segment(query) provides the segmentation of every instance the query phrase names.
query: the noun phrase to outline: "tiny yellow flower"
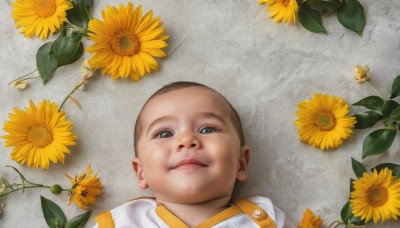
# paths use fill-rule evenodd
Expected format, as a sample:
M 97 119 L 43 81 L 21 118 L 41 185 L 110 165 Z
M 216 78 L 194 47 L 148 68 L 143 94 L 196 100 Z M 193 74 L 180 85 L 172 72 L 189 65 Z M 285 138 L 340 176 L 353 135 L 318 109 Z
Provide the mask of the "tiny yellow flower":
M 70 177 L 67 173 L 64 174 L 70 181 L 72 185 L 72 189 L 69 193 L 70 197 L 68 204 L 69 205 L 74 201 L 79 207 L 86 210 L 91 205 L 95 204 L 96 197 L 101 194 L 101 189 L 104 187 L 97 176 L 97 173 L 92 176 L 92 169 L 89 163 L 87 170 L 79 176 L 75 174 L 75 178 Z
M 29 83 L 28 84 L 28 80 L 19 80 L 15 81 L 9 84 L 10 87 L 12 87 L 22 90 L 26 88 Z
M 354 77 L 356 81 L 356 82 L 360 83 L 364 83 L 370 81 L 370 70 L 369 66 L 366 66 L 356 65 L 354 69 Z
M 299 227 L 304 228 L 321 228 L 322 226 L 322 222 L 323 222 L 319 217 L 314 215 L 312 211 L 308 208 L 304 211 L 304 212 L 301 224 L 300 223 Z

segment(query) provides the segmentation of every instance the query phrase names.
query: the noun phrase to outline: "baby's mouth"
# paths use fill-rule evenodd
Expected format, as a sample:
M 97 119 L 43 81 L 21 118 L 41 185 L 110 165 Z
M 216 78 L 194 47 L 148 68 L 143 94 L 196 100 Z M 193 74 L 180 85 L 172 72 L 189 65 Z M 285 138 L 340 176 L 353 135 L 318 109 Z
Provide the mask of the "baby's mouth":
M 207 167 L 207 165 L 197 160 L 198 159 L 184 159 L 182 160 L 177 164 L 172 168 L 174 169 L 193 169 Z

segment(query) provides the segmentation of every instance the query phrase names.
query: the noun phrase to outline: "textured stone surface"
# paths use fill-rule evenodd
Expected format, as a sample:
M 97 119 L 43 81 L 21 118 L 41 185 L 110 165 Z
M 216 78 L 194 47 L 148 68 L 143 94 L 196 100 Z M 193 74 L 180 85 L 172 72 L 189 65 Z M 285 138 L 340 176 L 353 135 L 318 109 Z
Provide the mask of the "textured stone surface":
M 366 15 L 366 25 L 362 37 L 342 27 L 334 15 L 323 17 L 327 35 L 310 33 L 299 25 L 291 26 L 273 23 L 266 13 L 265 6 L 258 5 L 257 1 L 243 0 L 220 1 L 214 0 L 197 1 L 165 0 L 161 1 L 136 1 L 134 5 L 142 4 L 145 11 L 153 9 L 155 15 L 160 15 L 170 37 L 167 51 L 168 57 L 159 61 L 161 69 L 137 82 L 126 80 L 113 81 L 107 76 L 100 76 L 91 80 L 84 91 L 78 91 L 74 96 L 83 105 L 81 110 L 68 101 L 64 107 L 68 118 L 74 122 L 74 131 L 79 137 L 77 146 L 72 147 L 72 153 L 66 157 L 66 164 L 52 164 L 48 171 L 30 169 L 10 160 L 10 148 L 0 147 L 0 174 L 11 182 L 18 182 L 18 178 L 6 165 L 16 166 L 33 182 L 69 184 L 63 173 L 75 174 L 83 171 L 90 162 L 106 187 L 93 210 L 88 226 L 94 225 L 94 215 L 119 205 L 130 199 L 150 193 L 141 191 L 137 185 L 130 161 L 133 156 L 132 130 L 136 116 L 147 97 L 162 85 L 179 80 L 189 80 L 206 84 L 219 91 L 229 99 L 241 115 L 248 142 L 252 149 L 249 181 L 237 186 L 237 196 L 261 195 L 270 197 L 286 214 L 292 225 L 301 221 L 303 210 L 308 207 L 323 218 L 326 226 L 340 218 L 340 210 L 348 198 L 349 179 L 354 177 L 351 167 L 351 157 L 361 160 L 362 139 L 373 129 L 357 131 L 339 150 L 324 152 L 299 142 L 295 125 L 297 103 L 318 92 L 339 95 L 351 103 L 374 93 L 368 85 L 353 83 L 353 68 L 355 64 L 368 64 L 371 68 L 373 85 L 387 98 L 393 78 L 400 74 L 400 2 L 396 0 L 377 1 L 371 0 L 362 0 Z M 0 123 L 7 119 L 7 114 L 14 107 L 27 107 L 30 99 L 36 102 L 47 98 L 59 104 L 80 78 L 79 68 L 84 58 L 71 65 L 58 69 L 54 78 L 44 87 L 40 80 L 34 80 L 26 90 L 20 91 L 7 87 L 7 83 L 19 76 L 36 69 L 35 57 L 37 49 L 45 42 L 36 38 L 26 39 L 15 29 L 8 0 L 0 4 L 0 111 Z M 37 189 L 11 195 L 5 201 L 0 220 L 0 227 L 46 227 L 40 207 L 40 194 L 53 200 L 63 208 L 68 218 L 84 212 L 73 204 L 67 207 L 68 195 L 53 196 L 48 190 Z M 369 168 L 386 161 L 400 162 L 400 145 L 398 137 L 387 154 L 367 158 L 364 162 Z M 93 16 L 99 18 L 106 4 L 114 6 L 128 1 L 95 1 Z M 386 227 L 395 227 L 397 223 L 391 223 Z

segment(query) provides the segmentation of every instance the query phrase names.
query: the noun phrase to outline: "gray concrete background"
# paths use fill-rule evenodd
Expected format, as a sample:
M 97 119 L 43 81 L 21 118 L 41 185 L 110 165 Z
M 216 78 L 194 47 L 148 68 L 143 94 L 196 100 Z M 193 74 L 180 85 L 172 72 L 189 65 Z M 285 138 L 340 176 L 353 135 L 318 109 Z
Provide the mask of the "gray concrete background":
M 9 159 L 11 148 L 0 147 L 0 173 L 11 182 L 19 181 L 17 175 L 4 166 L 9 165 L 17 166 L 31 181 L 49 184 L 58 183 L 65 186 L 70 185 L 63 173 L 73 174 L 82 172 L 90 162 L 105 186 L 103 193 L 98 199 L 88 226 L 93 225 L 95 214 L 115 207 L 134 197 L 150 194 L 139 189 L 130 163 L 133 156 L 132 130 L 136 116 L 148 96 L 161 86 L 177 80 L 189 80 L 206 84 L 219 91 L 229 99 L 241 115 L 248 142 L 252 149 L 249 180 L 237 187 L 236 196 L 262 195 L 270 197 L 277 206 L 282 209 L 293 224 L 300 222 L 304 210 L 308 207 L 323 218 L 326 226 L 340 218 L 340 211 L 348 197 L 349 179 L 354 177 L 351 166 L 351 157 L 361 160 L 362 141 L 372 129 L 358 130 L 339 150 L 323 152 L 299 141 L 294 123 L 298 103 L 318 92 L 339 95 L 351 104 L 375 92 L 365 84 L 361 85 L 353 82 L 353 68 L 355 64 L 367 64 L 371 67 L 372 83 L 384 96 L 388 97 L 392 81 L 400 72 L 400 2 L 396 0 L 377 1 L 371 0 L 361 0 L 366 14 L 366 25 L 362 37 L 342 27 L 334 15 L 322 18 L 328 35 L 310 33 L 299 25 L 274 24 L 265 11 L 266 6 L 259 6 L 256 0 L 235 0 L 227 1 L 209 0 L 199 1 L 165 0 L 160 1 L 134 1 L 135 6 L 142 3 L 144 11 L 153 10 L 155 15 L 159 15 L 171 37 L 168 41 L 167 58 L 159 60 L 160 69 L 139 81 L 121 80 L 113 81 L 107 76 L 99 76 L 90 81 L 85 90 L 76 92 L 74 96 L 83 105 L 81 110 L 68 101 L 64 107 L 68 119 L 74 122 L 74 131 L 78 136 L 77 146 L 71 147 L 71 154 L 66 156 L 65 164 L 52 164 L 49 170 L 30 169 Z M 27 39 L 19 33 L 11 16 L 10 2 L 2 1 L 0 5 L 0 124 L 6 120 L 13 107 L 27 107 L 31 98 L 35 103 L 46 98 L 59 104 L 81 77 L 79 70 L 84 58 L 71 65 L 58 69 L 54 78 L 44 87 L 40 80 L 33 80 L 28 88 L 22 91 L 7 86 L 8 82 L 36 68 L 35 57 L 37 49 L 45 42 L 35 38 Z M 47 227 L 42 215 L 39 194 L 51 199 L 60 205 L 69 218 L 84 212 L 74 204 L 67 207 L 68 195 L 55 196 L 44 189 L 35 189 L 9 196 L 4 202 L 3 212 L 0 216 L 0 227 Z M 367 158 L 364 162 L 369 168 L 381 162 L 400 162 L 400 145 L 398 137 L 387 154 Z M 113 6 L 129 1 L 113 0 L 109 1 L 95 1 L 93 16 L 99 18 L 106 4 Z M 386 227 L 395 226 L 399 223 L 392 223 Z M 91 41 L 85 40 L 86 47 Z

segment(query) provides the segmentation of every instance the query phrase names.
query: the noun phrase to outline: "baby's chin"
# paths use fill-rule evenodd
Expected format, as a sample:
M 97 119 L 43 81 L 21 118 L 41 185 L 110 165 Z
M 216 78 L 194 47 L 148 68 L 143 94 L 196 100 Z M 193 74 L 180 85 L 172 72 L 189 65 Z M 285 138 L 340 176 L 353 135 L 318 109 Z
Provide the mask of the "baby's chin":
M 210 195 L 208 194 L 186 194 L 188 193 L 184 194 L 170 195 L 165 197 L 157 195 L 155 195 L 156 199 L 161 202 L 177 203 L 182 204 L 202 204 L 211 203 L 217 201 L 225 201 L 229 202 L 231 198 L 231 194 Z

